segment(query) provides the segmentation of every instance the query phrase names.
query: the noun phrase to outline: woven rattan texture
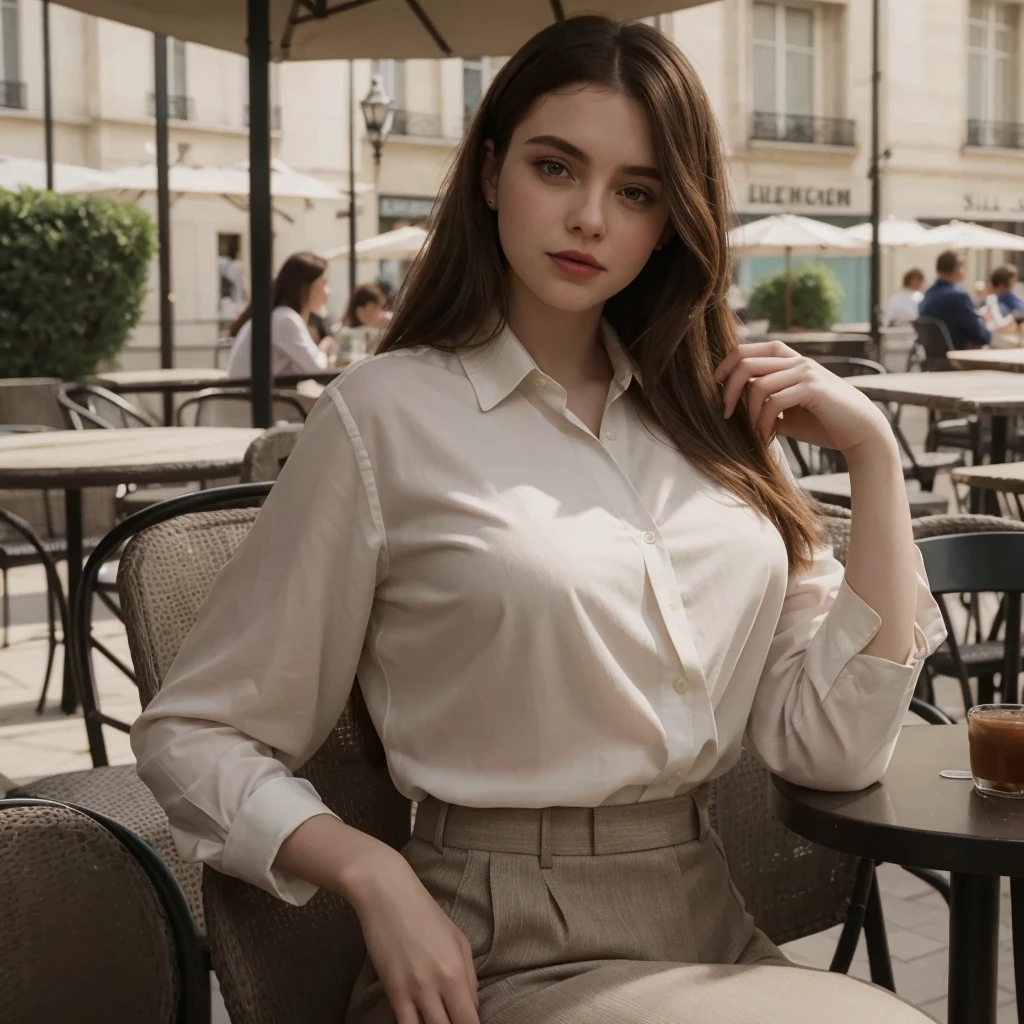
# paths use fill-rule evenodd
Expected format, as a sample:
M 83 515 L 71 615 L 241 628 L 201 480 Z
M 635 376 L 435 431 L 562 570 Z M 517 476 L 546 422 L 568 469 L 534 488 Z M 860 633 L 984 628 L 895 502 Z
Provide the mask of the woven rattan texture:
M 201 866 L 182 860 L 171 838 L 167 817 L 149 790 L 139 779 L 133 765 L 103 767 L 42 778 L 9 793 L 10 797 L 33 797 L 75 804 L 97 812 L 128 827 L 142 838 L 156 851 L 173 873 L 188 903 L 199 934 L 205 935 L 201 887 Z
M 6 1024 L 172 1024 L 177 1020 L 178 984 L 174 943 L 161 904 L 142 868 L 114 836 L 80 812 L 60 807 L 9 807 L 0 812 L 0 1021 Z
M 283 461 L 293 452 L 303 425 L 289 423 L 270 428 L 248 446 L 244 459 L 241 474 L 241 483 L 274 481 L 278 478 Z
M 343 899 L 322 891 L 302 908 L 293 907 L 246 883 L 207 869 L 203 879 L 204 902 L 214 965 L 231 1019 L 249 1024 L 339 1024 L 365 953 L 357 917 Z M 144 705 L 152 698 L 193 622 L 215 576 L 237 548 L 256 515 L 256 510 L 232 510 L 183 516 L 145 531 L 130 542 L 120 562 L 119 584 L 130 644 Z M 324 800 L 344 821 L 398 848 L 410 835 L 410 804 L 394 789 L 357 686 L 347 708 L 328 740 L 297 774 L 310 780 Z

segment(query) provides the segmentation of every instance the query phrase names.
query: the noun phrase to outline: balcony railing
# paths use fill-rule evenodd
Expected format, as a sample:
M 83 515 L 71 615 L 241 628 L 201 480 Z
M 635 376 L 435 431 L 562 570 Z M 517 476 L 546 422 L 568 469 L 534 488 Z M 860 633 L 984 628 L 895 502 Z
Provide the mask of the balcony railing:
M 280 131 L 282 126 L 282 109 L 280 105 L 272 105 L 270 109 L 270 128 L 274 131 Z M 247 128 L 250 124 L 250 105 L 246 104 L 243 109 L 243 123 Z
M 440 138 L 444 135 L 441 115 L 433 114 L 418 113 L 396 108 L 393 112 L 392 124 L 390 131 L 391 135 Z
M 0 108 L 26 109 L 26 87 L 24 82 L 8 80 L 0 80 Z
M 1024 149 L 1024 124 L 1009 122 L 998 122 L 970 119 L 967 123 L 967 145 L 971 146 L 1010 149 Z
M 173 120 L 186 121 L 191 121 L 195 119 L 194 100 L 189 96 L 169 94 L 167 98 L 168 110 L 168 118 Z M 150 93 L 147 98 L 148 110 L 148 116 L 155 117 L 156 112 L 156 94 Z
M 752 122 L 751 139 L 756 140 L 789 143 L 799 143 L 851 147 L 855 145 L 855 122 L 851 119 L 765 112 L 754 112 Z

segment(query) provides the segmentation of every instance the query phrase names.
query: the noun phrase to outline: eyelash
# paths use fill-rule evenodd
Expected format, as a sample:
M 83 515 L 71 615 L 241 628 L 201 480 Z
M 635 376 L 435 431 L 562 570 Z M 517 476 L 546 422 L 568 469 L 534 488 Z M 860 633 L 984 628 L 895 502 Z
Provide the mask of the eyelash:
M 570 170 L 562 161 L 552 158 L 543 158 L 535 161 L 534 165 L 542 176 L 550 180 L 564 180 L 566 175 L 550 173 L 544 168 L 553 165 L 567 172 Z M 621 191 L 632 190 L 640 193 L 641 199 L 626 199 L 630 203 L 641 205 L 654 202 L 654 197 L 642 187 L 630 185 Z

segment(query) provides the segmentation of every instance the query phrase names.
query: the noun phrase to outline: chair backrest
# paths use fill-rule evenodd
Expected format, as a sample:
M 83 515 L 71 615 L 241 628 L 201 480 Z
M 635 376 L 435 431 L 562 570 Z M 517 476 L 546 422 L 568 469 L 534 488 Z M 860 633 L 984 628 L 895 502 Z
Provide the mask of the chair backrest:
M 886 367 L 878 362 L 859 357 L 835 355 L 812 355 L 811 358 L 838 376 L 846 378 L 850 377 L 886 373 Z
M 272 481 L 276 480 L 284 463 L 294 449 L 302 430 L 302 424 L 282 424 L 265 431 L 249 445 L 244 457 L 241 474 L 241 482 Z
M 1019 530 L 1006 530 L 997 532 L 976 532 L 927 537 L 918 541 L 931 589 L 934 594 L 995 592 L 1006 593 L 1024 593 L 1024 533 Z
M 252 885 L 208 869 L 204 871 L 204 908 L 215 968 L 230 1017 L 254 1024 L 272 1024 L 299 1018 L 306 1024 L 335 1024 L 343 1014 L 366 952 L 356 913 L 339 897 L 323 891 L 301 909 L 289 906 Z M 118 581 L 129 640 L 144 705 L 153 696 L 195 620 L 213 579 L 238 547 L 255 517 L 255 509 L 190 514 L 164 522 L 132 538 L 120 562 Z M 310 781 L 328 806 L 347 823 L 399 849 L 410 837 L 411 806 L 392 784 L 379 742 L 357 685 L 341 719 L 321 748 L 296 774 Z
M 252 391 L 245 388 L 207 388 L 181 404 L 177 413 L 177 423 L 185 426 L 248 427 L 252 426 Z M 287 390 L 277 389 L 272 392 L 272 418 L 275 423 L 303 423 L 309 411 L 311 402 L 299 393 Z
M 57 389 L 57 400 L 65 417 L 68 427 L 75 430 L 151 427 L 159 425 L 150 416 L 115 393 L 97 385 L 77 383 L 61 383 Z
M 923 370 L 943 372 L 955 369 L 946 354 L 954 348 L 947 325 L 936 317 L 919 317 L 913 325 L 917 335 L 917 342 L 924 351 Z
M 165 865 L 137 836 L 100 815 L 48 800 L 0 800 L 0 997 L 0 1019 L 7 1024 L 72 1021 L 78 1024 L 106 1024 L 111 1021 L 145 1021 L 159 1024 L 209 1024 L 209 983 L 184 898 Z

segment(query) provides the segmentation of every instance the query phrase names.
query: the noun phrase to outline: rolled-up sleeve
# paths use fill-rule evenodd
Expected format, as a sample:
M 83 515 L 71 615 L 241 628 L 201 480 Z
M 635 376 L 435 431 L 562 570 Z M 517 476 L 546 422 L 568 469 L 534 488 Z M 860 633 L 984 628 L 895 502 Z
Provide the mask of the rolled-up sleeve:
M 298 444 L 244 542 L 216 580 L 161 689 L 132 727 L 131 739 L 140 776 L 169 816 L 173 838 L 181 854 L 257 885 L 292 904 L 305 903 L 316 887 L 272 868 L 283 839 L 308 818 L 330 812 L 311 785 L 291 774 L 316 752 L 340 717 L 351 691 L 376 588 L 386 572 L 386 545 L 371 467 L 357 428 L 337 388 L 332 386 L 311 413 Z
M 906 663 L 900 664 L 862 653 L 880 629 L 882 619 L 845 581 L 843 567 L 826 547 L 817 551 L 810 568 L 798 576 L 791 576 L 783 606 L 752 707 L 745 738 L 746 745 L 773 772 L 794 783 L 824 790 L 847 791 L 859 790 L 877 781 L 885 773 L 925 658 L 941 644 L 946 634 L 939 609 L 929 590 L 920 553 L 916 551 L 917 590 L 913 647 Z

